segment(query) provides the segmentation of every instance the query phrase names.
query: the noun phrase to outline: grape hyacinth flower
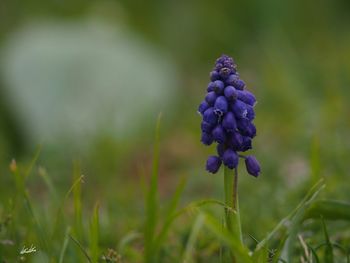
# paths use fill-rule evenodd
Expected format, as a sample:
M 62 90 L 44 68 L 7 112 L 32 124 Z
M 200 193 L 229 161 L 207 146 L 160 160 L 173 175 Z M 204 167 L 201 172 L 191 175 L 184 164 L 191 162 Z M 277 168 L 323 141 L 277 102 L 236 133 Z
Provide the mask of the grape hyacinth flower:
M 252 121 L 255 119 L 254 107 L 256 103 L 256 99 L 254 95 L 245 89 L 246 85 L 244 81 L 240 79 L 239 75 L 237 71 L 237 67 L 232 58 L 226 55 L 222 55 L 216 62 L 214 69 L 210 74 L 210 82 L 207 87 L 207 93 L 204 100 L 200 104 L 198 110 L 202 117 L 201 129 L 202 133 L 201 138 L 202 143 L 206 145 L 210 145 L 215 142 L 217 143 L 216 150 L 218 155 L 213 155 L 208 158 L 206 164 L 206 170 L 211 173 L 216 174 L 222 165 L 224 165 L 225 216 L 226 228 L 233 235 L 243 244 L 238 201 L 238 172 L 237 167 L 239 163 L 239 158 L 244 158 L 247 172 L 254 177 L 258 177 L 260 173 L 260 166 L 256 158 L 252 155 L 244 156 L 240 154 L 252 148 L 252 140 L 256 135 L 256 128 Z M 233 262 L 238 262 L 232 253 Z M 234 213 L 227 208 L 230 207 L 236 212 Z
M 206 96 L 199 106 L 198 111 L 203 117 L 201 125 L 202 135 L 202 142 L 206 145 L 211 145 L 214 141 L 218 143 L 217 152 L 218 156 L 210 156 L 207 162 L 207 170 L 212 173 L 216 173 L 222 164 L 231 169 L 237 168 L 238 164 L 238 157 L 245 158 L 247 172 L 256 177 L 260 174 L 260 165 L 254 156 L 244 156 L 238 153 L 252 149 L 252 140 L 256 135 L 256 128 L 253 122 L 255 116 L 254 107 L 256 103 L 256 99 L 254 95 L 245 89 L 245 81 L 241 80 L 237 71 L 237 67 L 232 58 L 226 55 L 222 55 L 216 62 L 214 69 L 210 74 L 211 82 L 208 84 Z

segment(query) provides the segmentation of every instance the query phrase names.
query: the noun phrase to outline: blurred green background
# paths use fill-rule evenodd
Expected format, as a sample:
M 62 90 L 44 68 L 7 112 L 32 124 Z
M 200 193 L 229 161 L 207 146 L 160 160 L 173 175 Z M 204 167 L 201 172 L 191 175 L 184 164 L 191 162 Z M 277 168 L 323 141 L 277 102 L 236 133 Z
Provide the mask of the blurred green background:
M 101 225 L 104 245 L 110 244 L 127 232 L 139 226 L 139 217 L 143 210 L 142 177 L 149 174 L 155 123 L 158 113 L 162 111 L 160 178 L 161 197 L 166 200 L 182 176 L 189 180 L 181 203 L 204 198 L 223 199 L 222 174 L 212 175 L 205 172 L 204 166 L 207 156 L 215 151 L 214 147 L 207 148 L 200 144 L 200 120 L 196 108 L 204 96 L 211 69 L 217 57 L 226 53 L 235 59 L 242 78 L 257 98 L 256 115 L 257 136 L 254 140 L 252 153 L 256 155 L 262 166 L 262 174 L 258 179 L 248 176 L 244 169 L 240 170 L 240 204 L 244 232 L 252 234 L 258 239 L 294 207 L 309 187 L 321 177 L 326 177 L 327 188 L 323 193 L 324 197 L 349 200 L 350 118 L 350 1 L 278 1 L 274 0 L 258 1 L 180 1 L 131 1 L 33 0 L 29 1 L 1 0 L 0 6 L 0 197 L 3 202 L 0 211 L 4 211 L 12 183 L 8 167 L 12 159 L 25 163 L 33 157 L 37 144 L 43 144 L 38 165 L 49 174 L 59 190 L 63 193 L 69 188 L 73 161 L 79 161 L 85 178 L 83 187 L 84 209 L 88 212 L 97 200 L 101 206 Z M 36 168 L 28 185 L 35 199 L 45 201 L 48 195 Z M 341 224 L 335 224 L 333 228 L 343 231 L 349 241 L 350 231 Z

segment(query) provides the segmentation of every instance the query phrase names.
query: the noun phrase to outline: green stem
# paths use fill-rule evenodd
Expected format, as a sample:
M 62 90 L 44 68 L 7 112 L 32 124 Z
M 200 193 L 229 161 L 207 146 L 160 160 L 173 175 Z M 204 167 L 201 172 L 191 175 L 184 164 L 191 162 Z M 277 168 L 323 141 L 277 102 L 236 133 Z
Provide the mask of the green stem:
M 224 171 L 224 182 L 225 198 L 225 202 L 226 206 L 230 207 L 235 211 L 230 211 L 227 209 L 225 209 L 226 224 L 227 228 L 231 233 L 237 237 L 239 241 L 243 244 L 241 227 L 240 218 L 238 198 L 238 173 L 237 168 L 233 171 L 225 166 Z

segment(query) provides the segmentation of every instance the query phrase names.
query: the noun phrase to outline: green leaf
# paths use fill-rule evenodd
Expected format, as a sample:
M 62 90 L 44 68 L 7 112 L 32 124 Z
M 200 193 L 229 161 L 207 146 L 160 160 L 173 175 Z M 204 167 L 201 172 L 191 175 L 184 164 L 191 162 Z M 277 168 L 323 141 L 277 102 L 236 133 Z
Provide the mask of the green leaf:
M 188 239 L 185 250 L 182 257 L 182 261 L 180 262 L 185 262 L 187 263 L 194 262 L 192 256 L 193 252 L 195 249 L 195 244 L 198 237 L 199 232 L 202 227 L 204 223 L 204 220 L 205 218 L 203 214 L 199 214 L 196 219 L 192 227 L 191 233 Z
M 172 197 L 170 201 L 169 205 L 166 209 L 165 217 L 166 217 L 164 224 L 161 229 L 159 234 L 156 238 L 154 246 L 155 248 L 156 253 L 158 252 L 161 246 L 164 242 L 166 238 L 171 225 L 172 225 L 173 221 L 173 217 L 182 193 L 186 184 L 186 180 L 184 178 L 180 181 L 179 185 L 176 188 L 175 192 Z
M 321 214 L 323 218 L 324 218 L 328 220 L 350 220 L 350 203 L 345 202 L 341 201 L 331 200 L 318 200 L 313 203 L 309 208 L 306 213 L 304 217 L 304 221 L 306 219 L 313 218 L 315 219 L 320 217 Z
M 318 194 L 324 187 L 323 179 L 321 179 L 312 187 L 302 200 L 292 212 L 280 221 L 272 231 L 262 240 L 258 243 L 255 249 L 255 252 L 258 251 L 267 245 L 267 244 L 273 237 L 277 232 L 284 228 L 286 228 L 287 223 L 294 217 L 298 214 L 299 214 L 299 218 L 302 212 L 306 210 L 306 209 L 316 197 Z
M 68 225 L 68 227 L 66 229 L 64 241 L 62 246 L 60 254 L 59 261 L 58 263 L 63 263 L 64 261 L 64 257 L 66 250 L 68 246 L 69 241 L 69 237 L 71 229 Z
M 282 254 L 287 260 L 287 262 L 292 262 L 292 259 L 294 254 L 295 246 L 294 246 L 297 238 L 298 232 L 303 222 L 304 218 L 304 216 L 307 210 L 312 204 L 317 196 L 320 192 L 320 191 L 324 189 L 325 185 L 323 184 L 323 180 L 320 180 L 309 192 L 306 197 L 305 201 L 295 214 L 291 219 L 290 221 L 290 225 L 288 229 L 288 237 L 286 241 L 286 244 L 282 253 Z
M 84 256 L 85 256 L 89 263 L 92 263 L 92 261 L 86 250 L 84 248 L 82 244 L 70 234 L 69 233 L 70 240 L 71 238 L 80 250 Z
M 150 182 L 150 186 L 147 193 L 146 200 L 146 219 L 144 228 L 145 254 L 145 263 L 155 263 L 156 254 L 154 252 L 155 246 L 154 248 L 155 232 L 157 224 L 158 206 L 158 199 L 157 195 L 158 191 L 158 179 L 159 159 L 160 129 L 161 114 L 159 114 L 156 126 L 155 138 L 155 142 L 153 156 L 153 165 L 151 177 Z
M 97 263 L 98 262 L 99 252 L 99 205 L 97 202 L 94 208 L 93 213 L 93 214 L 90 226 L 90 245 L 91 259 L 93 263 Z
M 329 236 L 325 222 L 323 218 L 321 217 L 322 224 L 325 240 L 326 244 L 325 251 L 325 262 L 328 263 L 332 263 L 334 262 L 333 253 L 333 249 L 332 244 L 329 238 Z
M 252 259 L 249 254 L 249 250 L 244 246 L 242 244 L 238 236 L 233 235 L 225 228 L 223 228 L 221 222 L 219 222 L 212 216 L 207 213 L 205 213 L 205 226 L 222 242 L 229 247 L 231 252 L 236 260 L 236 262 L 243 263 L 253 263 Z
M 79 239 L 83 239 L 83 234 L 82 215 L 82 211 L 81 190 L 81 183 L 82 185 L 80 163 L 76 160 L 73 165 L 73 179 L 75 183 L 72 186 L 73 195 L 74 201 L 74 212 L 75 220 L 74 231 L 77 236 Z

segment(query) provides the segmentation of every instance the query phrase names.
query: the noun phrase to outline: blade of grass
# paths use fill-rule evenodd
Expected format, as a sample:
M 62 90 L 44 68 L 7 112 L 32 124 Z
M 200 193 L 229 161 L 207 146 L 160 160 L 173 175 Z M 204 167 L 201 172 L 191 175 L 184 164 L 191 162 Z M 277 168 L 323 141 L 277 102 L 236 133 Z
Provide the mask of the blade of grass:
M 304 220 L 311 218 L 315 219 L 320 217 L 321 214 L 323 218 L 324 218 L 328 220 L 350 220 L 350 203 L 342 202 L 344 201 L 328 200 L 316 200 L 310 207 L 307 211 L 304 217 Z
M 90 247 L 91 259 L 93 263 L 97 263 L 98 262 L 99 252 L 99 210 L 99 205 L 100 204 L 96 203 L 93 211 L 93 215 L 90 226 Z
M 204 222 L 206 227 L 220 240 L 229 247 L 231 252 L 235 257 L 236 261 L 240 263 L 253 263 L 252 259 L 249 255 L 249 250 L 241 244 L 241 242 L 238 237 L 231 234 L 226 228 L 222 228 L 222 226 L 220 222 L 219 222 L 212 216 L 207 213 L 205 213 L 205 220 Z
M 83 238 L 82 214 L 81 190 L 81 180 L 76 180 L 81 177 L 81 173 L 80 164 L 77 160 L 73 164 L 73 178 L 74 182 L 78 182 L 73 188 L 72 186 L 73 191 L 74 205 L 74 212 L 75 222 L 74 227 L 73 229 L 78 238 L 82 240 Z
M 295 215 L 290 221 L 290 225 L 288 229 L 288 237 L 286 243 L 286 244 L 282 253 L 283 257 L 287 259 L 288 262 L 292 262 L 292 260 L 294 253 L 295 249 L 294 245 L 297 238 L 297 235 L 300 228 L 303 222 L 303 219 L 305 214 L 307 210 L 314 201 L 320 191 L 324 189 L 325 185 L 321 185 L 318 189 L 314 191 L 310 197 L 303 205 L 298 211 Z
M 56 234 L 59 229 L 58 225 L 62 222 L 62 218 L 63 218 L 62 214 L 63 208 L 71 193 L 73 192 L 74 188 L 81 184 L 83 181 L 84 176 L 82 175 L 74 181 L 72 185 L 66 193 L 60 205 L 57 210 L 57 212 L 55 217 L 55 221 L 53 225 L 51 238 L 53 238 Z
M 58 263 L 63 263 L 64 258 L 66 250 L 68 246 L 69 241 L 69 237 L 71 229 L 69 226 L 66 228 L 64 241 L 62 246 L 60 254 L 59 261 Z
M 161 114 L 159 114 L 157 121 L 155 135 L 155 140 L 153 156 L 152 174 L 151 175 L 150 184 L 146 198 L 146 219 L 144 228 L 145 244 L 144 243 L 145 249 L 145 263 L 154 263 L 157 256 L 154 252 L 154 246 L 155 232 L 157 223 L 158 205 L 158 199 L 157 195 L 158 189 L 158 180 L 159 158 L 160 131 Z
M 311 181 L 312 183 L 316 183 L 319 177 L 320 173 L 320 150 L 320 145 L 318 137 L 315 135 L 312 141 L 311 148 L 310 158 L 311 174 Z
M 26 191 L 24 198 L 24 203 L 26 208 L 29 215 L 32 219 L 34 223 L 39 241 L 41 245 L 41 248 L 49 255 L 53 255 L 50 253 L 49 242 L 49 241 L 43 228 L 39 222 L 34 212 L 34 210 L 30 201 L 29 195 Z
M 126 235 L 120 240 L 118 246 L 118 250 L 116 250 L 120 253 L 122 253 L 127 245 L 133 241 L 140 238 L 141 236 L 141 234 L 136 232 L 131 232 Z
M 321 219 L 324 235 L 325 240 L 326 244 L 325 250 L 325 254 L 324 259 L 325 257 L 325 263 L 332 263 L 334 262 L 333 253 L 333 249 L 332 244 L 329 238 L 329 236 L 325 222 L 323 218 L 321 216 Z
M 274 256 L 272 262 L 273 263 L 278 263 L 280 260 L 281 254 L 283 250 L 283 248 L 287 239 L 288 235 L 287 234 L 287 229 L 283 229 L 281 235 L 279 239 L 280 240 L 278 246 L 275 250 Z
M 161 229 L 159 234 L 156 238 L 154 247 L 156 251 L 158 251 L 165 240 L 167 236 L 168 232 L 173 221 L 172 219 L 178 204 L 180 198 L 186 184 L 186 179 L 183 178 L 180 182 L 178 186 L 176 188 L 175 192 L 172 197 L 170 201 L 169 205 L 166 210 L 165 217 L 166 217 L 165 222 Z
M 180 262 L 185 262 L 187 263 L 194 262 L 192 256 L 195 249 L 195 244 L 198 237 L 199 232 L 201 229 L 204 223 L 204 219 L 205 219 L 203 214 L 199 214 L 193 224 L 191 232 L 186 245 L 185 250 L 182 257 L 182 261 Z
M 37 149 L 34 156 L 31 161 L 29 165 L 24 174 L 24 179 L 28 177 L 30 174 L 40 155 L 42 148 L 42 146 L 40 145 L 38 145 Z
M 281 228 L 285 227 L 287 222 L 297 214 L 300 210 L 305 208 L 306 204 L 315 198 L 320 191 L 324 188 L 323 179 L 320 179 L 309 191 L 305 196 L 303 199 L 291 213 L 281 220 L 271 232 L 262 240 L 257 245 L 255 249 L 255 251 L 257 251 L 263 248 Z
M 41 178 L 42 178 L 48 189 L 50 193 L 50 197 L 54 197 L 53 198 L 56 205 L 58 202 L 58 197 L 56 189 L 50 177 L 45 170 L 45 169 L 40 167 L 38 173 Z
M 316 262 L 314 263 L 320 263 L 320 261 L 316 252 L 315 249 L 311 247 L 311 246 L 307 244 L 307 245 L 311 252 L 312 256 L 315 260 Z
M 92 261 L 86 250 L 84 248 L 81 243 L 70 234 L 69 235 L 70 239 L 73 240 L 73 241 L 78 247 L 84 256 L 85 256 L 89 263 L 92 263 Z

